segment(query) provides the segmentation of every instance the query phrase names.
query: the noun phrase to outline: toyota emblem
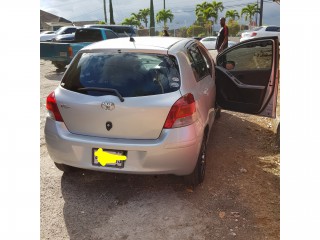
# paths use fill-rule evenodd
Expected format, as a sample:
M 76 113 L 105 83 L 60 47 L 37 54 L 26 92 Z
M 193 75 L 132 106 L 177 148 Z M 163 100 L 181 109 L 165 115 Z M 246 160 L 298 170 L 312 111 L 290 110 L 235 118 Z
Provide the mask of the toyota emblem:
M 105 110 L 110 110 L 111 111 L 115 109 L 115 104 L 112 102 L 104 102 L 102 103 L 101 104 L 101 108 Z

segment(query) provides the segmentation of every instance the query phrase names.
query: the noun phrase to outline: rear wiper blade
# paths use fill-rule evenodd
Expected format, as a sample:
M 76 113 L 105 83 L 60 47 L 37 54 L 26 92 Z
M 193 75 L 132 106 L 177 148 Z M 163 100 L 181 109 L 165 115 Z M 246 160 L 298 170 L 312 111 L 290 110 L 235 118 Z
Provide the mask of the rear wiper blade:
M 81 91 L 94 91 L 107 92 L 112 93 L 119 97 L 120 101 L 123 102 L 124 102 L 124 98 L 121 95 L 116 89 L 106 88 L 90 87 L 87 87 L 83 88 L 79 88 L 76 90 Z

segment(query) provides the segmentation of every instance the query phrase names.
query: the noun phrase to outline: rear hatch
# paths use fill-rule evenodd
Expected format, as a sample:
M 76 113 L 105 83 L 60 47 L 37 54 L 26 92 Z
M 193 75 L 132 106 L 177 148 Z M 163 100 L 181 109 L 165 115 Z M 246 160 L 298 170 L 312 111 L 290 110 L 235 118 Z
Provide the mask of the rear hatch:
M 113 138 L 136 139 L 157 139 L 161 132 L 166 119 L 171 107 L 181 96 L 180 91 L 180 77 L 179 70 L 176 59 L 172 56 L 160 54 L 132 53 L 120 53 L 80 53 L 74 60 L 68 69 L 62 80 L 61 85 L 55 92 L 57 104 L 67 128 L 72 133 L 84 135 Z

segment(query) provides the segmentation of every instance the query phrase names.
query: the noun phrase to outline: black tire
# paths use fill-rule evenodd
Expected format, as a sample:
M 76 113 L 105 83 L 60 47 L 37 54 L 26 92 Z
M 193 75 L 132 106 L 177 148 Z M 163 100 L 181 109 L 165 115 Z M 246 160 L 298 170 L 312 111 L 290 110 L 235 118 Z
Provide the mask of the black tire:
M 197 163 L 194 170 L 193 171 L 190 175 L 184 176 L 185 183 L 188 185 L 190 185 L 194 188 L 203 182 L 205 177 L 206 163 L 207 152 L 206 154 L 207 146 L 207 137 L 208 136 L 204 135 L 201 146 L 199 154 Z
M 64 172 L 67 173 L 73 172 L 75 169 L 76 168 L 63 164 L 61 164 L 54 162 L 55 165 L 59 170 Z
M 59 70 L 60 70 L 60 71 L 65 69 L 67 64 L 59 62 L 52 62 L 53 65 Z

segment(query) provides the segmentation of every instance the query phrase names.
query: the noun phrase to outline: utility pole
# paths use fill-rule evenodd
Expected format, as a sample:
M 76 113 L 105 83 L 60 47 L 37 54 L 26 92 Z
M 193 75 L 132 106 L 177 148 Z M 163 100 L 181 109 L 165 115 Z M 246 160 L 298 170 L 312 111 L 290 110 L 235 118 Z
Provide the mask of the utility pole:
M 165 4 L 165 0 L 164 1 L 164 11 L 166 9 Z
M 104 16 L 105 22 L 107 25 L 107 19 L 106 6 L 106 2 L 107 1 L 103 0 L 104 10 Z
M 262 22 L 263 12 L 263 0 L 261 0 L 260 5 L 260 19 L 259 26 L 262 26 Z
M 256 21 L 256 26 L 258 26 L 258 13 L 256 13 L 256 18 L 255 23 Z M 258 0 L 257 1 L 257 6 L 259 6 L 258 1 Z

